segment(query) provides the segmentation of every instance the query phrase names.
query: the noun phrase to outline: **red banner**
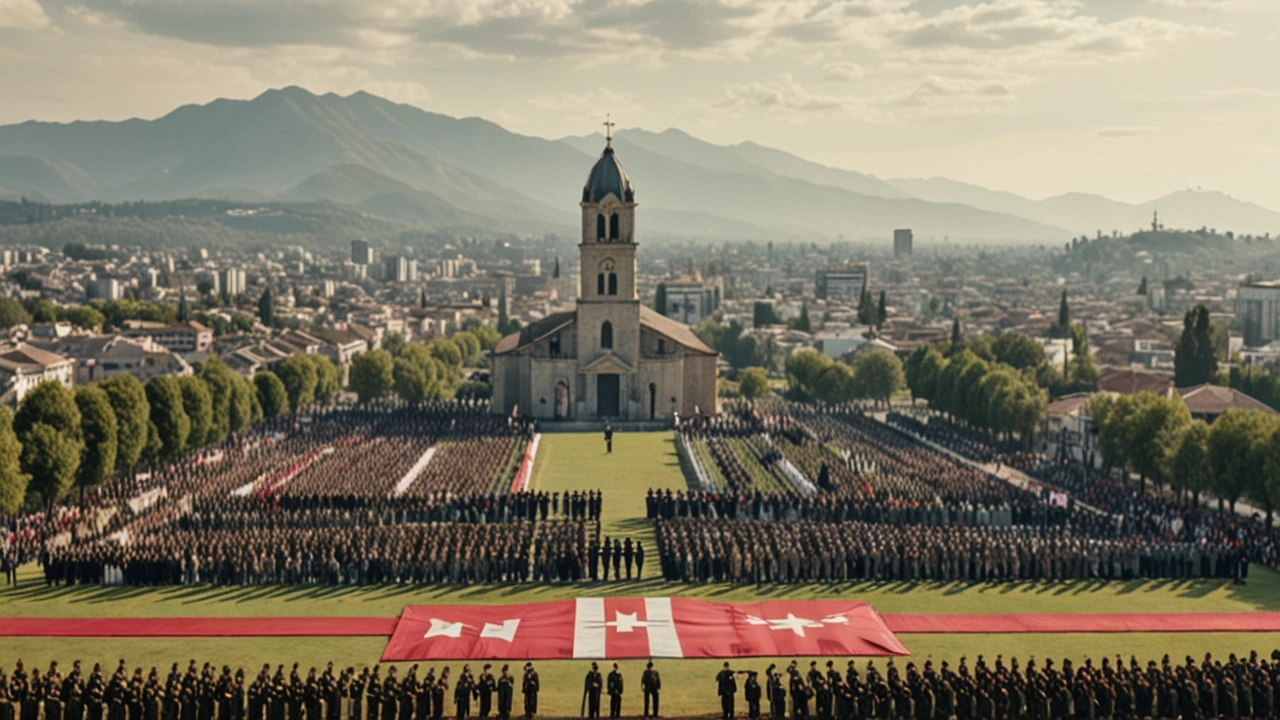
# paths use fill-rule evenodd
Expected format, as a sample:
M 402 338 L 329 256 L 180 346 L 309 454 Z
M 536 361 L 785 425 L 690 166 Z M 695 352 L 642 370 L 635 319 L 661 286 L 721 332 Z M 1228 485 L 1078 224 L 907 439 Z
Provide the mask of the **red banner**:
M 383 661 L 466 659 L 572 659 L 715 658 L 794 656 L 885 656 L 909 654 L 870 605 L 859 601 L 827 600 L 805 601 L 776 600 L 739 604 L 664 597 L 658 598 L 582 598 L 541 603 L 485 606 L 407 606 L 383 655 Z

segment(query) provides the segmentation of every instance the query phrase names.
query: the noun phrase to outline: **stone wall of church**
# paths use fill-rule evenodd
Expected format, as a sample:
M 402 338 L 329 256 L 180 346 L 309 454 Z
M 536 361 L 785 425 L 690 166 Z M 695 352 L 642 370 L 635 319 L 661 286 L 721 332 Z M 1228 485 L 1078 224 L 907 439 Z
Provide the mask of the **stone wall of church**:
M 685 360 L 677 354 L 661 359 L 650 358 L 642 360 L 634 383 L 638 396 L 637 400 L 631 408 L 633 419 L 650 419 L 671 420 L 673 412 L 681 409 L 685 392 L 683 385 Z M 653 414 L 651 419 L 650 410 L 650 385 L 653 385 Z
M 576 406 L 581 391 L 576 361 L 572 359 L 555 360 L 543 358 L 533 358 L 530 364 L 529 382 L 530 394 L 527 414 L 522 409 L 522 413 L 541 419 L 551 419 L 556 417 L 556 385 L 563 382 L 569 394 L 568 401 L 568 416 L 576 418 Z
M 692 355 L 684 357 L 683 368 L 684 375 L 683 382 L 685 393 L 682 404 L 681 415 L 688 416 L 693 415 L 696 408 L 704 414 L 713 414 L 718 413 L 716 386 L 717 371 L 716 356 Z

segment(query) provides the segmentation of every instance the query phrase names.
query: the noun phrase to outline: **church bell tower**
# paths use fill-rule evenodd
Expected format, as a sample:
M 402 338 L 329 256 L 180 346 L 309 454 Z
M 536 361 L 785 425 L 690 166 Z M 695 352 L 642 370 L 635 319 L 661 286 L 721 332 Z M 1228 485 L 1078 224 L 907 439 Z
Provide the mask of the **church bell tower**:
M 636 284 L 635 197 L 633 188 L 612 147 L 612 122 L 606 121 L 606 148 L 591 170 L 584 186 L 580 205 L 582 212 L 582 235 L 580 245 L 580 289 L 577 314 L 579 367 L 584 376 L 594 375 L 596 381 L 583 377 L 588 404 L 600 417 L 625 416 L 631 403 L 635 403 L 638 391 L 631 387 L 640 359 L 640 309 Z

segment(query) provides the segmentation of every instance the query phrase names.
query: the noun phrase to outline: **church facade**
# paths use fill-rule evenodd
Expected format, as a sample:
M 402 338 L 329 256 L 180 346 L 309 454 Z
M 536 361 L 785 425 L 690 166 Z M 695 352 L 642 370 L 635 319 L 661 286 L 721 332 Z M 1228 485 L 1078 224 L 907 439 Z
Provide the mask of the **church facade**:
M 575 310 L 553 314 L 503 338 L 492 352 L 492 412 L 548 419 L 595 420 L 610 418 L 633 420 L 670 420 L 675 414 L 716 413 L 716 352 L 700 341 L 688 327 L 641 304 L 636 287 L 635 192 L 609 141 L 601 157 L 593 166 L 583 190 L 579 297 Z

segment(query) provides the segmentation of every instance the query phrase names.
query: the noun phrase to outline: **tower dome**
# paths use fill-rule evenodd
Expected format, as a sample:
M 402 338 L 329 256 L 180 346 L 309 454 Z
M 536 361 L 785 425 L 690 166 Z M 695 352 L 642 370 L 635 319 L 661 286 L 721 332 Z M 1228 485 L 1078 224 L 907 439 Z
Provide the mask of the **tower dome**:
M 610 142 L 599 159 L 592 168 L 584 188 L 582 201 L 588 203 L 598 203 L 611 193 L 623 203 L 634 203 L 634 193 L 629 177 L 617 159 Z

